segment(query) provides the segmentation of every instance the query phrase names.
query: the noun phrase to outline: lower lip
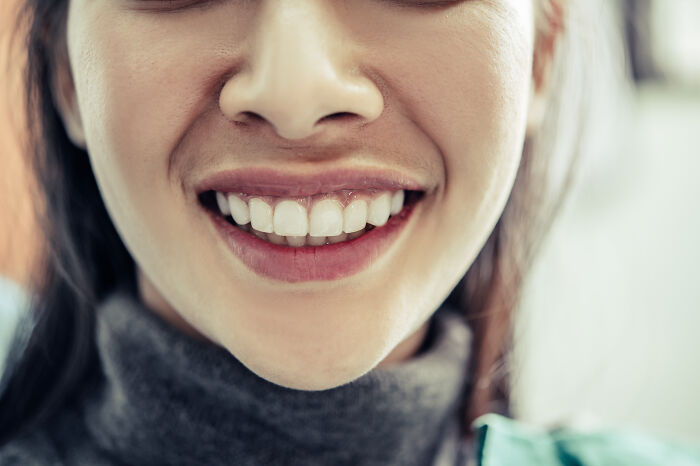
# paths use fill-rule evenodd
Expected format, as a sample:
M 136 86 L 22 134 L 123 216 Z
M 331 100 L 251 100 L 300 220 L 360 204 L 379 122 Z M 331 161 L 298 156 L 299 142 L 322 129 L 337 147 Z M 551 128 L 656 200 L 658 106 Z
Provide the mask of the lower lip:
M 280 246 L 263 240 L 230 224 L 222 217 L 211 211 L 207 211 L 214 225 L 225 242 L 235 255 L 249 268 L 258 275 L 280 281 L 292 283 L 311 281 L 325 281 L 341 279 L 355 274 L 367 268 L 383 254 L 398 237 L 413 213 L 414 204 L 409 204 L 398 214 L 390 218 L 384 226 L 375 228 L 352 240 L 329 245 L 296 247 Z

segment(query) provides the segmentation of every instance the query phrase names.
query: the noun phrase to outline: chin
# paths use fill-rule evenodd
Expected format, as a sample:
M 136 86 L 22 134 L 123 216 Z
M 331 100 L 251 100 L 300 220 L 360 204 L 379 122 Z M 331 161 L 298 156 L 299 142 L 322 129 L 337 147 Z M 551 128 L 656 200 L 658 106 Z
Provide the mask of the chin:
M 373 352 L 365 340 L 361 349 L 354 345 L 347 349 L 329 343 L 323 351 L 316 349 L 312 350 L 307 354 L 287 351 L 279 345 L 253 348 L 243 351 L 229 350 L 240 362 L 256 375 L 274 384 L 290 389 L 310 391 L 317 391 L 331 389 L 349 383 L 367 373 L 377 366 L 383 358 L 382 352 L 376 349 Z
M 291 370 L 286 367 L 282 368 L 276 367 L 260 367 L 260 372 L 251 367 L 248 368 L 260 377 L 270 382 L 283 387 L 296 390 L 311 391 L 319 391 L 331 389 L 344 385 L 355 380 L 370 371 L 375 365 L 363 365 L 356 368 L 346 368 L 343 370 L 337 370 L 334 368 L 316 368 L 295 370 Z

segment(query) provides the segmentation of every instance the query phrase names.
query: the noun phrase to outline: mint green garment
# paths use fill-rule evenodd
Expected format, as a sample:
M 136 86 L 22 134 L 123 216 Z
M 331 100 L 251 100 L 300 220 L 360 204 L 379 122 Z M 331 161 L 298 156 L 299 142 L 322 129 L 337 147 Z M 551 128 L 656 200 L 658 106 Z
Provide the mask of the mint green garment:
M 620 430 L 610 430 L 591 432 L 578 432 L 572 429 L 558 429 L 551 431 L 540 430 L 497 414 L 487 414 L 475 420 L 473 427 L 476 434 L 476 466 L 483 466 L 696 466 L 700 465 L 700 449 L 673 443 L 640 433 L 627 432 Z

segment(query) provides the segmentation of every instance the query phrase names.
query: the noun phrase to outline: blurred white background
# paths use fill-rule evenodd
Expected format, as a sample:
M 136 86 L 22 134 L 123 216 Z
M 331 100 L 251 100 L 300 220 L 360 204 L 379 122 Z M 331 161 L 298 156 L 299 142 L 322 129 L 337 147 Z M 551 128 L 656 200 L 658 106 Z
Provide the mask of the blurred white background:
M 700 206 L 700 0 L 634 0 L 619 3 L 633 19 L 627 26 L 627 37 L 641 41 L 632 45 L 631 70 L 638 84 L 625 95 L 614 97 L 621 104 L 599 129 L 601 139 L 586 156 L 578 182 L 535 267 L 515 330 L 516 339 L 514 383 L 515 414 L 524 419 L 541 424 L 584 421 L 609 423 L 700 443 Z

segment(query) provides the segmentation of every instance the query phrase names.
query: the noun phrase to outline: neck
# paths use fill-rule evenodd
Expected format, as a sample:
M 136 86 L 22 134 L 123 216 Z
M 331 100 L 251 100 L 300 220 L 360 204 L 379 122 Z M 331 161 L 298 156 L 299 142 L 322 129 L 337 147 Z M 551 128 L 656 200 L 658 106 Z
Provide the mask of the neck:
M 101 446 L 128 464 L 376 464 L 431 464 L 445 431 L 459 415 L 457 411 L 464 386 L 469 345 L 469 330 L 459 316 L 445 310 L 438 311 L 431 321 L 426 342 L 431 343 L 410 359 L 373 370 L 352 382 L 330 390 L 316 391 L 293 390 L 270 383 L 251 372 L 224 349 L 182 332 L 143 306 L 135 296 L 123 293 L 110 297 L 97 311 L 97 344 L 104 375 L 98 390 L 85 402 L 90 432 Z

